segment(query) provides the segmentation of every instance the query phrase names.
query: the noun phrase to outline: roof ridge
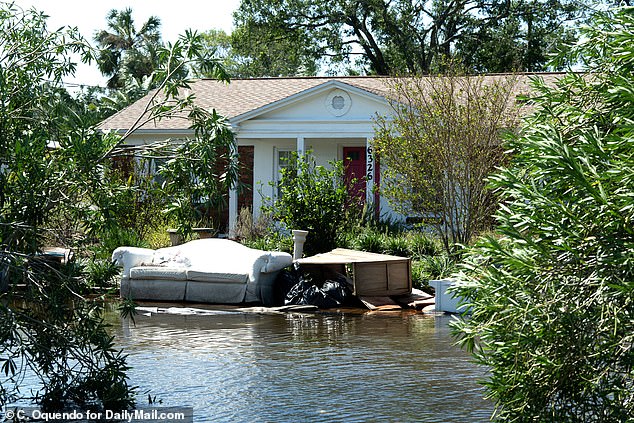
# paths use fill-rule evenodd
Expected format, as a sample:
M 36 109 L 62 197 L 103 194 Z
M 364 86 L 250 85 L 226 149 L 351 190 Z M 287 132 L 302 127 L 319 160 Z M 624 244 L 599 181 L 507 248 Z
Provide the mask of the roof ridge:
M 230 81 L 237 81 L 235 80 L 243 81 L 278 80 L 312 80 L 325 79 L 329 80 L 342 79 L 383 79 L 392 78 L 391 76 L 379 75 L 373 76 L 353 75 L 348 76 L 293 76 L 271 77 L 264 77 L 242 78 L 231 78 Z M 200 78 L 200 80 L 209 81 L 218 81 L 213 78 Z
M 311 80 L 324 79 L 328 80 L 347 79 L 377 79 L 375 80 L 385 79 L 407 77 L 416 77 L 416 75 L 344 75 L 342 76 L 292 76 L 270 77 L 231 78 L 230 81 L 255 81 L 300 80 Z M 481 73 L 460 76 L 507 76 L 518 75 L 522 76 L 539 75 L 564 75 L 568 73 L 582 73 L 584 72 L 568 71 L 523 71 L 521 72 L 503 72 Z M 419 77 L 435 77 L 442 76 L 444 75 L 432 74 L 426 75 L 419 75 Z M 200 80 L 207 81 L 217 81 L 217 79 L 211 78 L 200 78 Z

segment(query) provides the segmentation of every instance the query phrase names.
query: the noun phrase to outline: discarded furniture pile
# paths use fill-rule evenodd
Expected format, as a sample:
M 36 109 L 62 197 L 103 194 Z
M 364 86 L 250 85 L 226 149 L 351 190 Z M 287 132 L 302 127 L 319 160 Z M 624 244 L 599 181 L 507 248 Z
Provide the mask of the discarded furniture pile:
M 363 307 L 373 310 L 396 310 L 410 308 L 430 310 L 434 303 L 434 296 L 412 288 L 411 275 L 411 263 L 409 258 L 345 249 L 339 249 L 309 257 L 293 259 L 289 253 L 257 250 L 227 239 L 205 238 L 158 250 L 132 247 L 119 247 L 112 254 L 113 261 L 123 268 L 120 292 L 121 297 L 137 300 L 229 304 L 258 303 L 268 307 L 291 306 L 316 306 L 320 308 L 349 307 Z M 302 242 L 306 232 L 300 231 L 300 245 L 296 244 L 295 257 L 301 257 Z
M 372 310 L 378 309 L 383 310 L 410 308 L 420 309 L 433 304 L 433 296 L 412 288 L 411 275 L 411 262 L 409 258 L 339 248 L 326 253 L 300 259 L 296 261 L 301 274 L 327 286 L 334 281 L 346 281 L 352 295 L 360 304 Z

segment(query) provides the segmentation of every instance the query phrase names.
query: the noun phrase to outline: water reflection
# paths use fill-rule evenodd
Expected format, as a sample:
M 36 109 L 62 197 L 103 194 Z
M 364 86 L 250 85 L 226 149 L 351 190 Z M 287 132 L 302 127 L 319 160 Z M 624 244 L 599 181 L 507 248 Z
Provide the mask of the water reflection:
M 357 422 L 389 421 L 396 422 L 487 422 L 492 406 L 482 399 L 482 391 L 475 381 L 483 375 L 482 370 L 470 363 L 466 354 L 453 346 L 449 333 L 447 317 L 426 317 L 420 314 L 402 313 L 388 315 L 356 314 L 315 314 L 260 315 L 236 313 L 223 313 L 209 316 L 154 315 L 137 317 L 135 326 L 124 320 L 117 332 L 117 342 L 126 348 L 133 369 L 130 374 L 133 383 L 163 400 L 164 405 L 188 405 L 194 407 L 195 421 L 252 422 L 312 422 L 334 421 Z

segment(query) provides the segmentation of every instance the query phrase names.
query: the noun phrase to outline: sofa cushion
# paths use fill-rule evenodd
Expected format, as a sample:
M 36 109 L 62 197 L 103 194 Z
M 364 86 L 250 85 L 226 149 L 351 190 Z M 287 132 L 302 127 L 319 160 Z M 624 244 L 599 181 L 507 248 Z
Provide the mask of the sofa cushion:
M 187 279 L 186 268 L 155 266 L 141 266 L 137 267 L 133 267 L 130 271 L 130 279 L 148 279 L 171 280 L 184 281 Z
M 184 301 L 187 287 L 187 282 L 174 280 L 146 279 L 131 279 L 124 284 L 122 280 L 122 286 L 121 293 L 122 297 L 142 300 L 165 301 Z
M 195 281 L 208 282 L 231 283 L 239 283 L 243 284 L 248 282 L 248 275 L 243 273 L 237 273 L 217 272 L 197 270 L 188 269 L 186 272 L 187 280 Z
M 230 282 L 230 283 L 213 282 L 193 281 L 189 280 L 186 284 L 187 285 L 185 297 L 185 301 L 206 303 L 235 304 L 244 302 L 247 284 Z

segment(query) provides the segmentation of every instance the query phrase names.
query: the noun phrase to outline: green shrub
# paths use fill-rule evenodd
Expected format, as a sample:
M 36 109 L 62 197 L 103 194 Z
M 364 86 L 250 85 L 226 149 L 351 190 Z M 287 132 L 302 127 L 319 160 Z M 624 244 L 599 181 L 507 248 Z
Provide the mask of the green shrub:
M 271 233 L 269 234 L 258 238 L 241 240 L 241 243 L 251 248 L 267 251 L 281 251 L 293 254 L 293 243 L 292 236 L 278 233 Z
M 369 229 L 362 232 L 356 239 L 352 244 L 358 250 L 376 253 L 383 253 L 385 250 L 386 236 L 375 230 Z
M 435 280 L 449 278 L 456 270 L 456 262 L 451 258 L 445 254 L 441 254 L 441 255 L 425 257 L 420 261 L 429 280 Z
M 376 217 L 373 210 L 370 210 L 366 207 L 364 207 L 360 220 L 360 224 L 367 229 L 372 229 L 385 234 L 400 234 L 405 231 L 404 225 L 403 221 L 391 216 L 391 215 Z
M 424 290 L 429 286 L 428 281 L 430 280 L 424 264 L 423 262 L 417 260 L 411 262 L 411 267 L 412 287 L 418 289 Z
M 364 251 L 387 254 L 411 258 L 419 260 L 428 256 L 434 256 L 443 254 L 443 247 L 440 240 L 424 233 L 415 230 L 411 231 L 405 231 L 401 230 L 393 232 L 383 230 L 374 226 L 365 226 L 354 231 L 346 232 L 340 236 L 338 246 L 342 248 L 352 248 Z
M 280 184 L 281 197 L 274 201 L 270 207 L 264 207 L 264 211 L 271 214 L 272 218 L 283 223 L 287 229 L 298 229 L 310 231 L 303 251 L 308 255 L 329 251 L 336 247 L 339 234 L 345 231 L 357 223 L 361 208 L 349 194 L 345 182 L 343 166 L 342 162 L 330 162 L 331 169 L 321 166 L 317 166 L 310 152 L 301 157 L 293 155 L 286 168 L 282 169 Z
M 88 214 L 88 220 L 86 225 L 88 233 L 94 237 L 107 242 L 109 237 L 116 237 L 119 232 L 126 232 L 135 233 L 139 239 L 143 239 L 158 227 L 164 225 L 165 220 L 163 210 L 167 201 L 165 195 L 157 181 L 147 170 L 150 165 L 147 160 L 136 161 L 132 156 L 118 158 L 130 166 L 127 170 L 119 168 L 113 163 L 107 163 L 104 167 L 101 191 L 97 194 L 93 194 L 95 205 Z
M 171 246 L 171 242 L 170 237 L 168 231 L 172 226 L 168 225 L 162 225 L 156 227 L 152 230 L 148 232 L 143 241 L 142 244 L 146 244 L 148 248 L 157 249 L 166 247 Z
M 99 287 L 104 288 L 115 287 L 120 274 L 120 269 L 110 260 L 93 259 L 88 264 L 86 268 L 87 276 L 86 278 L 88 286 L 93 287 Z
M 410 243 L 408 239 L 405 235 L 386 235 L 385 238 L 383 253 L 391 255 L 405 257 L 411 257 L 411 247 Z
M 508 141 L 514 157 L 510 165 L 491 178 L 492 187 L 506 200 L 496 216 L 499 237 L 482 238 L 471 253 L 456 291 L 471 308 L 472 316 L 456 325 L 463 343 L 489 371 L 486 386 L 497 407 L 497 420 L 519 422 L 633 422 L 634 412 L 634 126 L 634 8 L 623 8 L 617 13 L 599 17 L 592 26 L 583 30 L 582 41 L 569 63 L 586 63 L 588 74 L 568 74 L 553 87 L 537 81 L 534 114 L 525 121 L 521 137 Z
M 443 250 L 442 242 L 435 238 L 422 232 L 416 231 L 409 231 L 407 237 L 411 256 L 419 259 L 426 256 L 433 256 L 441 254 Z
M 336 247 L 338 248 L 355 249 L 355 242 L 357 237 L 357 233 L 353 231 L 345 231 L 338 234 L 336 242 Z
M 448 278 L 452 276 L 457 270 L 457 263 L 445 254 L 434 256 L 426 256 L 419 259 L 415 259 L 411 261 L 412 285 L 415 288 L 424 290 L 426 292 L 432 293 L 433 289 L 429 286 L 429 281 Z
M 114 227 L 103 231 L 99 244 L 95 248 L 95 254 L 97 258 L 109 259 L 113 251 L 120 246 L 127 246 L 147 248 L 151 246 L 137 233 L 132 229 Z

